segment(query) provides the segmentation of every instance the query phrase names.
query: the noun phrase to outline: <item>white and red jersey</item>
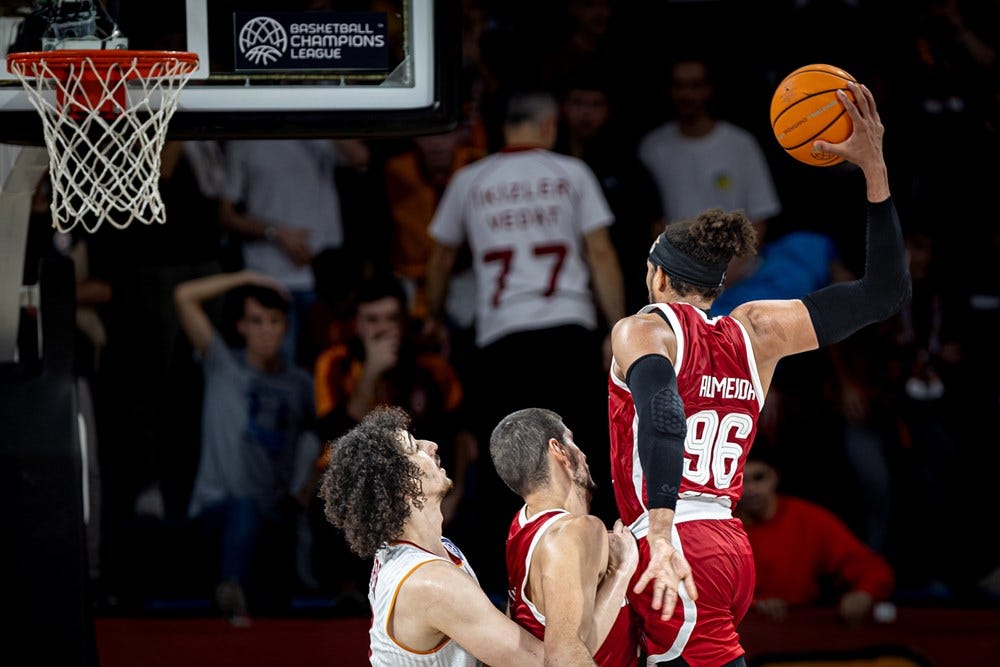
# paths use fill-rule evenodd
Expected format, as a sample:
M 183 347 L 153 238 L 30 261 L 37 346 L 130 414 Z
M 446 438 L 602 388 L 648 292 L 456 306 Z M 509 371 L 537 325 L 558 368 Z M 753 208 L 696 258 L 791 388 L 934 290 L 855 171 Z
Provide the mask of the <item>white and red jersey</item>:
M 403 541 L 394 542 L 383 547 L 375 554 L 368 595 L 372 611 L 372 623 L 370 629 L 370 662 L 373 667 L 474 667 L 482 664 L 455 641 L 447 638 L 440 645 L 429 651 L 416 650 L 399 643 L 388 629 L 399 590 L 410 575 L 420 567 L 430 562 L 439 561 L 450 562 L 478 582 L 476 575 L 460 550 L 448 538 L 442 538 L 442 543 L 451 558 L 447 560 L 412 543 Z
M 729 316 L 710 317 L 701 309 L 685 303 L 657 303 L 645 307 L 639 312 L 659 312 L 673 329 L 678 344 L 674 366 L 687 420 L 683 471 L 674 523 L 703 518 L 728 519 L 742 492 L 743 470 L 748 450 L 753 442 L 764 397 L 750 341 L 742 324 Z M 616 501 L 621 518 L 639 538 L 646 534 L 647 496 L 636 443 L 636 414 L 631 394 L 626 384 L 611 372 L 609 376 L 609 419 L 611 442 L 611 469 Z
M 510 333 L 570 324 L 596 327 L 596 310 L 590 286 L 591 276 L 583 255 L 583 236 L 613 223 L 613 214 L 591 169 L 583 160 L 537 148 L 511 148 L 488 156 L 457 171 L 446 188 L 428 231 L 439 244 L 456 247 L 467 241 L 472 252 L 476 279 L 477 307 L 477 344 L 482 347 Z
M 528 597 L 528 578 L 533 551 L 547 530 L 556 522 L 569 514 L 565 509 L 553 509 L 542 512 L 530 518 L 526 517 L 526 508 L 522 507 L 512 521 L 506 544 L 506 557 L 508 580 L 509 616 L 543 642 L 545 631 L 545 617 Z M 630 667 L 636 665 L 638 650 L 638 632 L 628 605 L 623 599 L 623 604 L 611 630 L 594 657 L 596 663 L 602 667 Z

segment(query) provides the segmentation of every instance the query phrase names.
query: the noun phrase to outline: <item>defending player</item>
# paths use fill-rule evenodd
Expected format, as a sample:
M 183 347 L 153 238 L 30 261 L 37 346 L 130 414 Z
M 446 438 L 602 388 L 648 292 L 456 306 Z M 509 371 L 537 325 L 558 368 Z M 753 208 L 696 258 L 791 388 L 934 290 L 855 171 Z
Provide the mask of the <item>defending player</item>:
M 508 579 L 509 615 L 545 643 L 546 661 L 559 665 L 596 663 L 604 667 L 634 667 L 638 654 L 638 627 L 624 597 L 639 557 L 635 540 L 619 520 L 610 536 L 602 520 L 588 513 L 595 484 L 583 453 L 559 415 L 549 410 L 529 407 L 506 416 L 493 431 L 489 449 L 499 476 L 525 502 L 512 521 L 506 545 Z M 599 647 L 591 661 L 588 642 Z

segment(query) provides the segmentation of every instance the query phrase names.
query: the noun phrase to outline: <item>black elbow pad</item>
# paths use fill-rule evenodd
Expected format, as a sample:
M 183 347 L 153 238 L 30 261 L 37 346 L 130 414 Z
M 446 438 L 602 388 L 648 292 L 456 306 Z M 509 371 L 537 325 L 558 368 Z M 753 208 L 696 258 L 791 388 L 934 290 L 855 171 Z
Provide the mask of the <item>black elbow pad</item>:
M 683 468 L 686 419 L 683 403 L 678 391 L 675 371 L 669 359 L 659 354 L 648 354 L 636 360 L 628 370 L 626 381 L 632 394 L 637 416 L 637 448 L 646 483 L 647 500 L 649 508 L 675 509 Z

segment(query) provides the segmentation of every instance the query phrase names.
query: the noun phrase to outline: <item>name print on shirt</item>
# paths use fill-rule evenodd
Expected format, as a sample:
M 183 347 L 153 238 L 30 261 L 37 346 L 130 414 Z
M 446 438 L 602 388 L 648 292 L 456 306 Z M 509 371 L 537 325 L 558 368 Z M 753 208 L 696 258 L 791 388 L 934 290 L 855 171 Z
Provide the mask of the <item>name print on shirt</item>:
M 707 376 L 702 376 L 699 389 L 699 396 L 707 398 L 716 398 L 746 400 L 756 400 L 756 393 L 752 383 L 748 380 L 739 378 L 723 377 L 719 378 Z
M 487 216 L 487 223 L 492 231 L 519 230 L 534 226 L 546 226 L 558 223 L 560 207 L 555 200 L 569 197 L 571 193 L 570 182 L 564 178 L 542 177 L 534 180 L 501 182 L 478 188 L 472 191 L 472 203 L 475 208 L 494 207 L 495 211 Z

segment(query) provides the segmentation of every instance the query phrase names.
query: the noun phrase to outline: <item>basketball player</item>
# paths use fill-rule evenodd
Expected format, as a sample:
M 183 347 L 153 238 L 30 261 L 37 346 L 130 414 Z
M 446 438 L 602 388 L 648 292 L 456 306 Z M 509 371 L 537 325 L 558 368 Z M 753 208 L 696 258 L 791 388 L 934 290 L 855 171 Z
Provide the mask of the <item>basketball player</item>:
M 525 501 L 510 525 L 506 548 L 508 578 L 509 616 L 544 642 L 547 661 L 553 664 L 596 664 L 606 667 L 635 667 L 638 655 L 638 626 L 624 596 L 639 556 L 634 539 L 619 519 L 610 536 L 601 519 L 588 513 L 594 484 L 585 456 L 575 443 L 573 435 L 555 412 L 531 407 L 508 415 L 494 429 L 489 447 L 495 467 L 506 484 Z M 599 637 L 593 663 L 584 642 L 602 626 L 611 630 Z M 622 562 L 608 573 L 609 556 Z M 597 585 L 613 576 L 614 585 Z
M 651 248 L 646 268 L 651 305 L 617 323 L 612 333 L 613 359 L 609 382 L 609 414 L 612 442 L 612 474 L 619 512 L 639 540 L 641 574 L 630 594 L 630 602 L 642 619 L 648 665 L 732 666 L 745 664 L 736 629 L 752 600 L 754 575 L 752 554 L 745 532 L 731 511 L 741 495 L 744 463 L 755 434 L 759 413 L 780 358 L 840 341 L 865 326 L 892 316 L 911 294 L 900 224 L 890 193 L 882 145 L 884 130 L 869 88 L 850 83 L 857 106 L 843 93 L 837 92 L 853 123 L 852 135 L 842 143 L 815 142 L 816 149 L 838 154 L 859 167 L 866 181 L 868 218 L 865 274 L 859 280 L 831 285 L 799 299 L 752 301 L 736 307 L 729 316 L 711 317 L 707 314 L 720 291 L 730 259 L 751 251 L 755 243 L 752 224 L 741 211 L 728 213 L 712 208 L 693 219 L 670 224 Z
M 486 443 L 494 426 L 511 411 L 536 405 L 548 405 L 601 445 L 607 435 L 603 395 L 570 391 L 553 392 L 547 382 L 526 381 L 514 368 L 545 368 L 546 375 L 570 387 L 588 387 L 604 378 L 610 359 L 610 326 L 624 315 L 624 290 L 618 258 L 608 230 L 614 218 L 593 171 L 580 159 L 552 152 L 558 124 L 558 105 L 550 94 L 521 92 L 509 98 L 504 125 L 505 149 L 460 169 L 449 182 L 428 231 L 436 243 L 428 265 L 427 288 L 429 319 L 426 332 L 439 331 L 449 281 L 459 247 L 466 241 L 472 253 L 477 299 L 473 360 L 479 382 L 469 385 L 470 410 L 479 416 L 478 437 Z M 483 502 L 484 538 L 504 531 L 517 504 L 503 489 L 498 479 L 487 470 L 480 477 L 488 487 L 480 491 Z M 507 586 L 499 549 L 490 548 L 481 555 L 488 567 L 483 573 L 486 590 L 503 591 Z M 595 499 L 595 508 L 612 513 L 611 493 Z M 602 356 L 602 343 L 608 348 L 607 363 Z

